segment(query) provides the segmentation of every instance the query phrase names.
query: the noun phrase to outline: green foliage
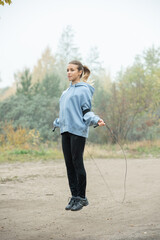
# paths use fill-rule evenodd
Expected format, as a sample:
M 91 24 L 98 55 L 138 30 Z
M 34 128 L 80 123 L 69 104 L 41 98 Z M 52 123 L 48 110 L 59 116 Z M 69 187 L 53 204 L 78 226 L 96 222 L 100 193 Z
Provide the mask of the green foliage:
M 0 111 L 1 127 L 5 121 L 13 121 L 13 125 L 15 129 L 18 126 L 20 126 L 31 129 L 36 129 L 40 132 L 41 138 L 45 140 L 48 139 L 52 139 L 53 135 L 51 129 L 52 131 L 52 123 L 54 118 L 57 117 L 58 99 L 54 98 L 50 99 L 44 95 L 39 94 L 34 96 L 31 99 L 23 95 L 18 96 L 14 96 L 0 103 Z
M 154 139 L 158 139 L 160 131 L 160 110 L 159 106 L 160 100 L 159 96 L 160 92 L 160 48 L 156 49 L 152 47 L 143 53 L 142 56 L 137 56 L 133 65 L 127 68 L 124 72 L 120 72 L 117 77 L 117 80 L 111 84 L 110 90 L 111 91 L 107 92 L 100 80 L 96 86 L 96 89 L 94 101 L 95 105 L 95 110 L 106 122 L 109 125 L 113 132 L 120 141 L 132 140 Z M 100 139 L 105 141 L 104 132 L 106 137 L 106 141 L 112 141 L 112 143 L 115 143 L 115 139 L 109 137 L 109 132 L 103 131 L 98 130 L 96 140 Z M 95 138 L 93 134 L 93 141 L 95 141 Z M 101 139 L 99 136 L 100 133 Z
M 21 94 L 24 95 L 29 96 L 31 95 L 31 91 L 32 85 L 31 87 L 32 81 L 31 83 L 32 77 L 30 73 L 30 70 L 29 69 L 25 69 L 24 72 L 21 73 L 19 77 L 17 74 L 16 79 L 17 77 L 17 94 Z
M 7 162 L 13 162 L 20 161 L 18 162 L 31 161 L 35 161 L 44 160 L 42 161 L 50 160 L 61 159 L 63 158 L 62 151 L 61 151 L 57 148 L 44 149 L 40 146 L 37 150 L 33 149 L 26 149 L 28 150 L 21 148 L 23 149 L 18 148 L 20 149 L 6 150 L 0 149 L 0 163 Z
M 153 45 L 152 47 L 144 51 L 142 57 L 144 60 L 144 66 L 147 73 L 148 74 L 152 74 L 157 72 L 157 69 L 159 72 L 160 66 L 160 48 L 158 48 L 156 49 Z
M 52 73 L 53 74 L 47 75 L 45 77 L 39 86 L 39 92 L 40 94 L 45 96 L 51 98 L 59 97 L 61 93 L 60 92 L 59 86 L 60 84 L 60 80 L 59 76 Z
M 31 149 L 17 148 L 9 149 L 1 148 L 0 146 L 0 163 L 7 162 L 13 162 L 17 161 L 21 162 L 28 161 L 44 161 L 58 159 L 62 159 L 63 155 L 61 150 L 54 142 L 50 147 L 45 144 L 46 145 L 43 144 L 39 145 L 36 149 L 32 148 Z M 130 143 L 124 146 L 124 149 L 127 156 L 127 158 L 151 158 L 156 157 L 157 159 L 160 155 L 160 141 L 142 141 L 140 142 L 136 142 Z M 101 144 L 87 144 L 85 148 L 84 157 L 86 159 L 90 159 L 91 157 L 91 153 L 96 158 L 103 158 L 108 159 L 110 158 L 115 159 L 124 158 L 123 153 L 120 148 L 119 145 Z M 10 180 L 12 179 L 7 179 Z
M 58 106 L 60 94 L 59 85 L 59 81 L 58 77 L 52 74 L 51 76 L 47 75 L 44 80 L 40 83 L 38 83 L 38 87 L 34 87 L 28 88 L 29 85 L 27 85 L 27 88 L 20 88 L 16 95 L 12 96 L 13 97 L 7 99 L 0 103 L 0 124 L 1 128 L 4 124 L 6 120 L 8 122 L 13 121 L 14 128 L 17 128 L 17 126 L 21 126 L 25 128 L 34 129 L 38 130 L 40 134 L 42 140 L 52 139 L 57 138 L 58 132 L 53 135 L 52 130 L 53 120 L 58 116 L 59 106 Z M 27 76 L 29 75 L 24 75 Z
M 94 80 L 95 93 L 93 99 L 93 106 L 92 110 L 102 118 L 111 129 L 120 142 L 130 141 L 153 140 L 160 138 L 160 64 L 160 49 L 153 46 L 142 53 L 142 55 L 136 56 L 133 65 L 118 73 L 114 82 L 111 81 L 110 76 L 106 74 L 99 59 L 98 49 L 96 47 L 91 49 L 85 64 L 91 69 L 91 80 Z M 66 77 L 66 67 L 69 61 L 74 59 L 81 60 L 78 48 L 74 45 L 74 33 L 72 27 L 68 25 L 61 36 L 57 52 L 54 58 L 51 53 L 51 49 L 47 48 L 39 60 L 32 73 L 27 69 L 16 74 L 15 78 L 17 85 L 17 91 L 15 95 L 0 102 L 0 132 L 5 122 L 12 122 L 15 129 L 19 126 L 29 129 L 33 129 L 38 130 L 42 141 L 50 140 L 59 141 L 59 129 L 52 133 L 52 124 L 54 120 L 59 114 L 59 99 L 63 90 L 67 88 L 69 84 Z M 89 141 L 96 143 L 102 143 L 106 142 L 117 143 L 111 135 L 107 128 L 101 127 L 95 129 L 91 127 L 90 130 Z

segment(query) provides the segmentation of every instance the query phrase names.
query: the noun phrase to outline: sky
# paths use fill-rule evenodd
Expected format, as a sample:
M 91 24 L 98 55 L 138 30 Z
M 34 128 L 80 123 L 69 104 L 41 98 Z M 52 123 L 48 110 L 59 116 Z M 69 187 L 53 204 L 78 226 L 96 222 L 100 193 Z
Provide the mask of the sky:
M 71 25 L 75 34 L 75 43 L 84 59 L 87 55 L 92 47 L 97 47 L 100 55 L 100 60 L 108 73 L 114 78 L 119 70 L 133 64 L 136 55 L 153 46 L 160 47 L 160 0 L 70 0 L 13 0 L 11 5 L 0 6 L 0 88 L 11 86 L 14 81 L 14 73 L 21 71 L 26 67 L 32 70 L 37 61 L 42 55 L 46 47 L 50 47 L 53 55 L 56 53 L 61 34 L 67 25 Z

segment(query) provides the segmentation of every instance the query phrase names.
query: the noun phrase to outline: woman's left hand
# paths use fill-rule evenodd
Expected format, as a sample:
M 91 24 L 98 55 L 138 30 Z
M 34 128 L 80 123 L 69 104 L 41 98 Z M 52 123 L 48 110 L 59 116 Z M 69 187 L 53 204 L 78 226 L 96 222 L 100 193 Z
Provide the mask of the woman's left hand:
M 101 119 L 98 121 L 98 125 L 101 126 L 105 126 L 105 121 L 104 123 L 103 119 Z

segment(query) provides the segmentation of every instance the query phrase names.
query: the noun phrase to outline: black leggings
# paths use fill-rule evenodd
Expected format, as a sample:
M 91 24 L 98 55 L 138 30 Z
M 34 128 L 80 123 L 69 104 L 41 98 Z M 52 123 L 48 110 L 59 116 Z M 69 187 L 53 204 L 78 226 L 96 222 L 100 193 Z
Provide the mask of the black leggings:
M 86 184 L 86 173 L 83 162 L 83 155 L 85 144 L 86 138 L 72 134 L 68 132 L 66 132 L 62 134 L 62 147 L 66 166 L 69 185 L 72 196 L 79 196 L 83 198 L 85 198 Z

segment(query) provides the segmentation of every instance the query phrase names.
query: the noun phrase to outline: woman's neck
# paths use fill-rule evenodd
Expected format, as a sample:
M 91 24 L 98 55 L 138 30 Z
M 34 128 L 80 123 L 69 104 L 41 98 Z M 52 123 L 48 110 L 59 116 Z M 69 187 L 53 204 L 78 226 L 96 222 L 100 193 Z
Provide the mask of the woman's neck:
M 80 82 L 80 78 L 79 80 L 76 80 L 72 81 L 72 85 L 76 84 Z

